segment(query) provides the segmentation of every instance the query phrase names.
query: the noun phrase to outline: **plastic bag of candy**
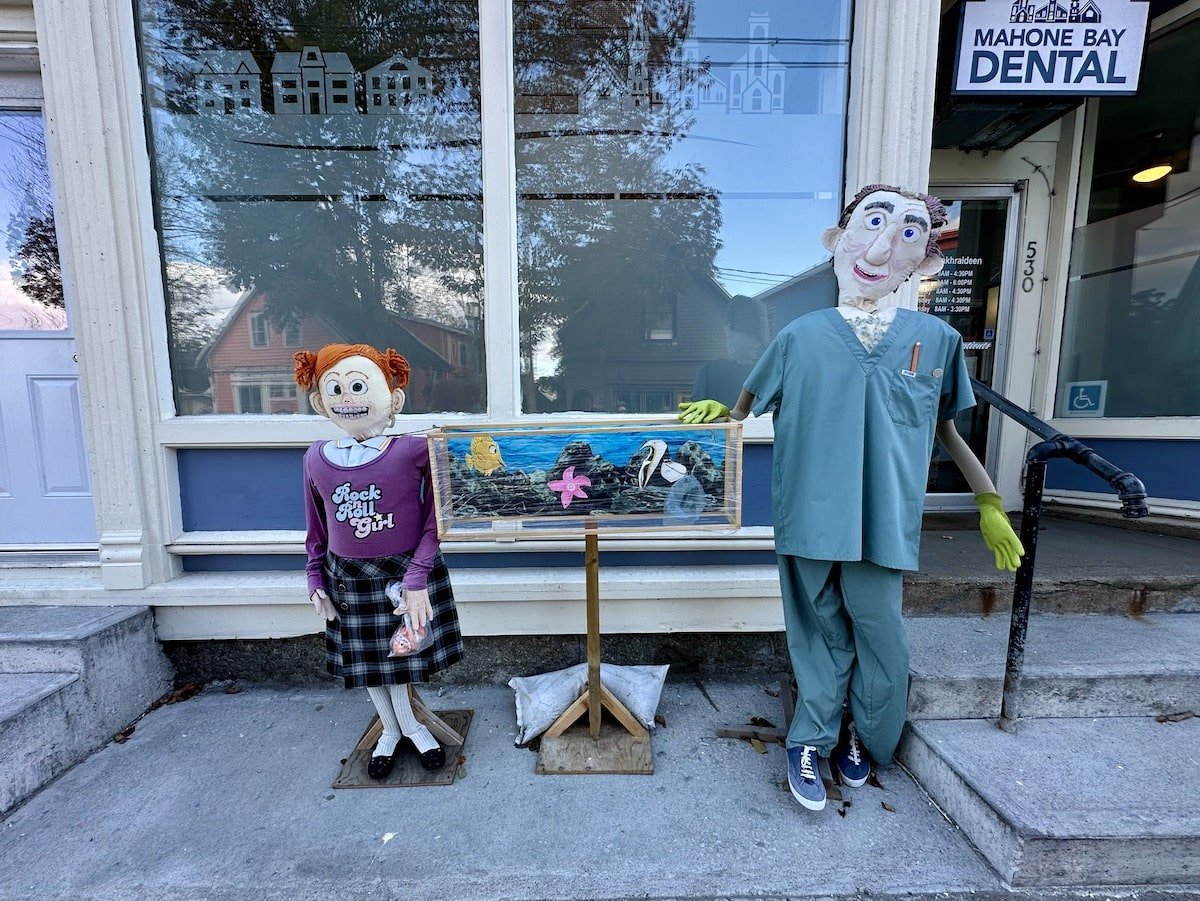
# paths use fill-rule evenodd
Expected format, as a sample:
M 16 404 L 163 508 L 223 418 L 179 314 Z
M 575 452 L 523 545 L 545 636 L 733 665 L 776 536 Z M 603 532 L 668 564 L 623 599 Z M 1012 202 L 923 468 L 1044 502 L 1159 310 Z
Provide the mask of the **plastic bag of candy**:
M 401 623 L 394 631 L 389 642 L 389 657 L 402 657 L 421 652 L 433 643 L 433 635 L 428 623 L 423 628 L 414 628 L 411 622 L 402 583 L 393 581 L 386 586 L 385 594 L 392 602 L 395 609 L 400 615 Z

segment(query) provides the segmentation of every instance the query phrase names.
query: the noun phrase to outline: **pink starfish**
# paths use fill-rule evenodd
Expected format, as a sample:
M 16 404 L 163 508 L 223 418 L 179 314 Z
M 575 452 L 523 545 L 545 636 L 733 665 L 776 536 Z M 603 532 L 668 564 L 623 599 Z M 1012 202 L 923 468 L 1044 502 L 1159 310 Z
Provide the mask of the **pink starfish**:
M 565 468 L 561 479 L 548 481 L 546 486 L 552 491 L 561 493 L 561 502 L 564 509 L 568 508 L 573 499 L 577 497 L 586 499 L 588 496 L 582 489 L 591 485 L 590 479 L 584 475 L 575 476 L 573 466 Z

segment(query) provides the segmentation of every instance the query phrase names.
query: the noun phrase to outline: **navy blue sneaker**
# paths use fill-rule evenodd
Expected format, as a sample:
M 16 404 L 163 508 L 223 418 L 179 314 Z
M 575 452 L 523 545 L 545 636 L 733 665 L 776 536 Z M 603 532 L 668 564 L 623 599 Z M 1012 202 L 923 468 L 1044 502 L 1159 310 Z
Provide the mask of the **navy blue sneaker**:
M 793 797 L 805 808 L 816 811 L 824 809 L 826 802 L 826 790 L 820 776 L 819 767 L 820 756 L 815 747 L 805 745 L 787 749 L 788 767 L 788 784 Z
M 842 782 L 851 787 L 860 787 L 866 783 L 870 775 L 873 764 L 869 755 L 858 736 L 853 721 L 848 721 L 842 732 L 841 737 L 833 755 L 833 761 L 841 775 Z

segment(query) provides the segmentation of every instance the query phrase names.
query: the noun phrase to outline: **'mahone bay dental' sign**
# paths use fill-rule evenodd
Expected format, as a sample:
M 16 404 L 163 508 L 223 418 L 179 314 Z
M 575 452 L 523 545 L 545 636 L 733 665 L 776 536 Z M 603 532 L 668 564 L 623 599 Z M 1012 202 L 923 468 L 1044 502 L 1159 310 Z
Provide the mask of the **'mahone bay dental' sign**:
M 1133 94 L 1137 89 L 1146 37 L 1149 0 L 1014 0 L 965 0 L 957 52 L 954 94 L 1081 95 Z

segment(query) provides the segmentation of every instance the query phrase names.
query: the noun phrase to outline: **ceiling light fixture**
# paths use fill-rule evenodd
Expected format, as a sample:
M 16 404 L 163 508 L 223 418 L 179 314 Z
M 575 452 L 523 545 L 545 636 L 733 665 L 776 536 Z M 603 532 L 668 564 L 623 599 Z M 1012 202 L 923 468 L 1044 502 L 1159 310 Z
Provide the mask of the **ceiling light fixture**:
M 1173 167 L 1169 164 L 1164 164 L 1155 165 L 1149 166 L 1137 172 L 1132 176 L 1132 180 L 1139 183 L 1152 183 L 1166 176 L 1172 171 Z

